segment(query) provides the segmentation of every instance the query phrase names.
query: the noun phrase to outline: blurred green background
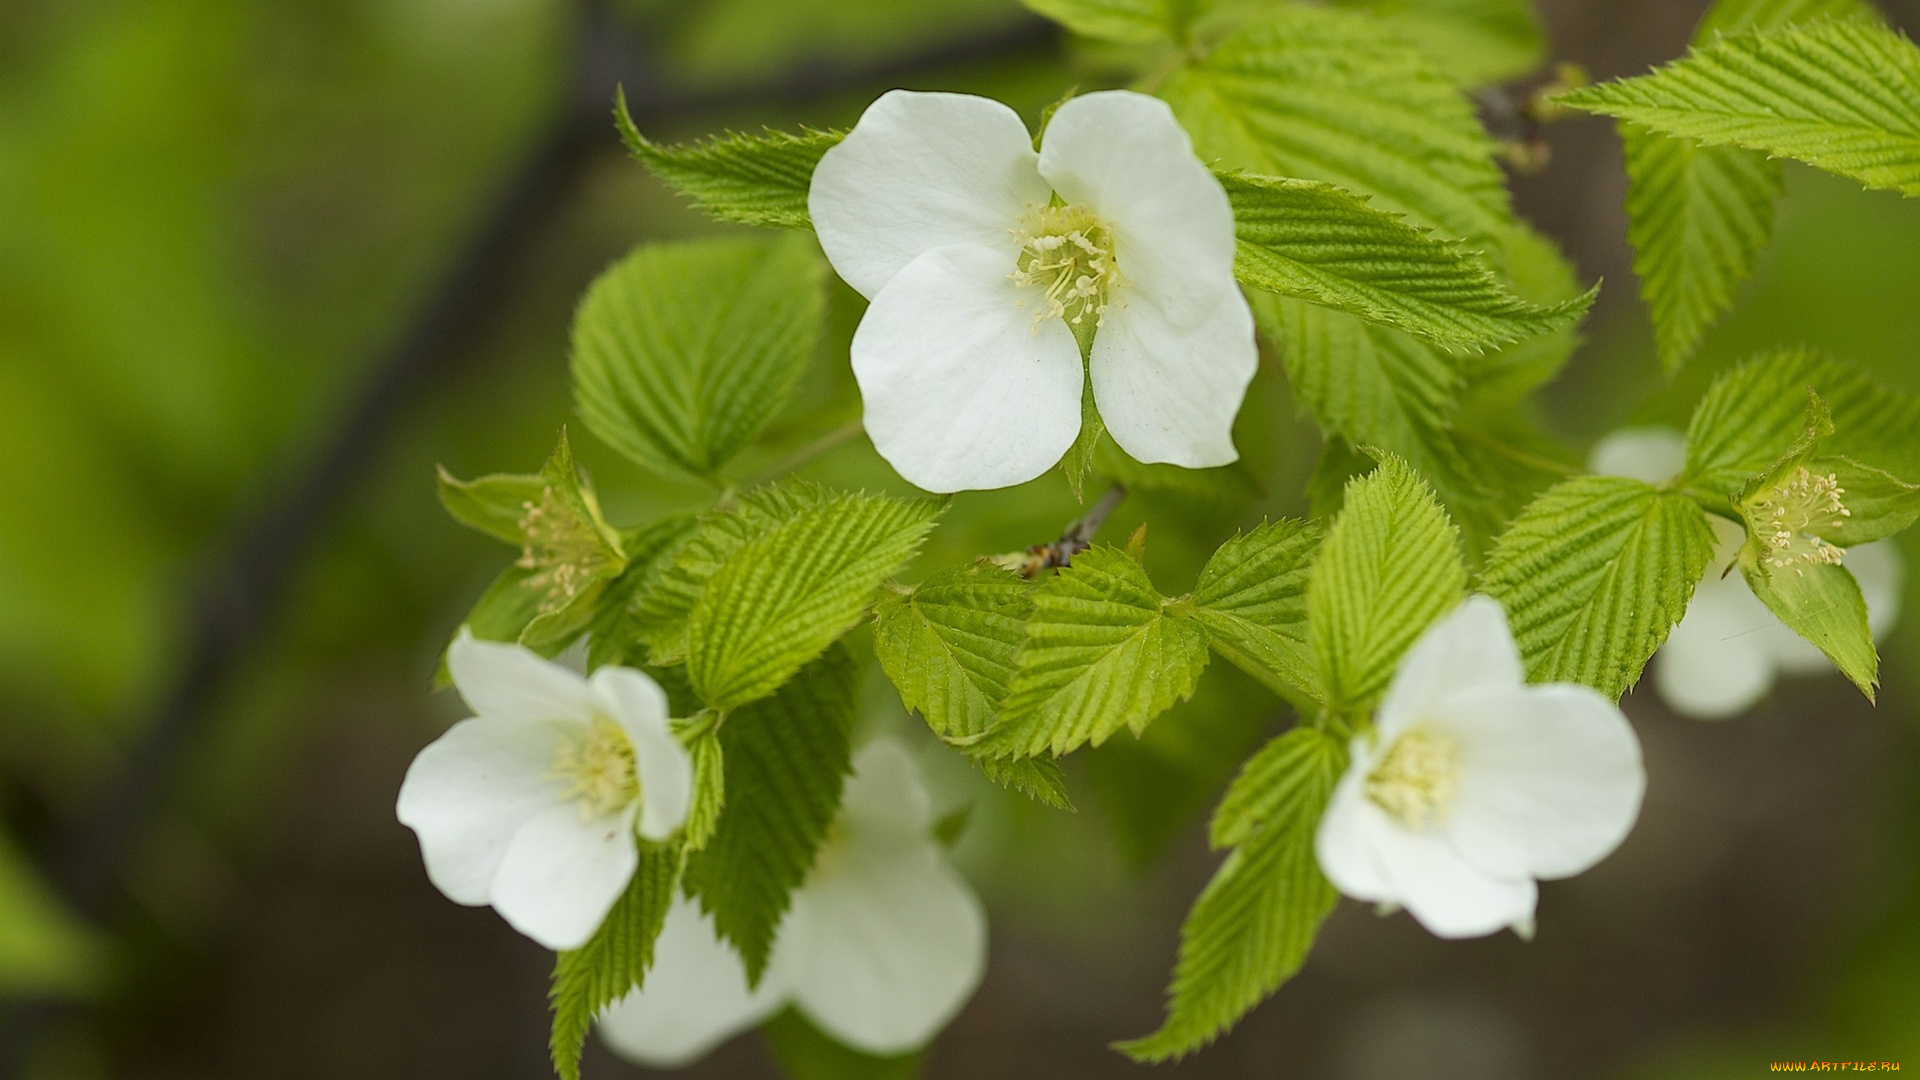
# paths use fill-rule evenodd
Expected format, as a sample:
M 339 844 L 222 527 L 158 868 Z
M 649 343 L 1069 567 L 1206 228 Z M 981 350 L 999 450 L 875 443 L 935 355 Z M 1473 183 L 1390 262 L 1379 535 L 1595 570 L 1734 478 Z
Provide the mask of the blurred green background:
M 1102 83 L 1106 58 L 1050 31 L 1010 0 L 635 0 L 592 15 L 559 0 L 3 0 L 0 20 L 0 997 L 64 1002 L 33 1020 L 33 1077 L 545 1077 L 544 955 L 483 910 L 458 909 L 431 889 L 391 804 L 406 764 L 460 709 L 427 689 L 437 648 L 510 553 L 446 519 L 432 495 L 436 462 L 460 475 L 536 469 L 570 412 L 565 345 L 571 306 L 598 270 L 639 241 L 716 231 L 621 155 L 605 106 L 621 80 L 652 135 L 677 140 L 732 127 L 845 124 L 888 86 L 990 92 L 1031 117 L 1070 86 Z M 1707 1079 L 1756 1075 L 1777 1059 L 1920 1060 L 1920 573 L 1909 573 L 1906 622 L 1883 645 L 1886 690 L 1874 709 L 1834 678 L 1791 682 L 1748 717 L 1718 725 L 1675 719 L 1647 692 L 1626 699 L 1647 748 L 1652 791 L 1634 837 L 1594 873 L 1544 889 L 1539 939 L 1443 943 L 1349 903 L 1334 916 L 1304 974 L 1221 1044 L 1163 1076 Z M 1211 869 L 1199 824 L 1233 767 L 1286 720 L 1274 700 L 1218 664 L 1193 702 L 1069 770 L 1079 814 L 1045 812 L 984 786 L 932 751 L 945 799 L 978 803 L 960 855 L 990 903 L 996 942 L 984 990 L 925 1060 L 928 1077 L 1146 1076 L 1104 1045 L 1154 1026 L 1181 916 Z M 1551 427 L 1573 454 L 1621 422 L 1681 419 L 1715 369 L 1772 343 L 1818 344 L 1920 393 L 1920 206 L 1796 168 L 1761 276 L 1675 386 L 1659 377 L 1624 242 L 1618 143 L 1604 122 L 1557 124 L 1550 168 L 1515 182 L 1520 208 L 1605 287 L 1583 351 L 1542 402 Z M 1106 537 L 1149 523 L 1149 566 L 1167 591 L 1185 590 L 1210 546 L 1266 513 L 1298 512 L 1318 441 L 1269 370 L 1240 418 L 1248 469 L 1128 500 Z M 1555 0 L 1542 8 L 1554 53 L 1609 78 L 1679 54 L 1704 3 L 1689 0 Z M 1077 511 L 1057 477 L 1018 492 L 964 497 L 925 565 L 1049 541 Z M 45 874 L 102 853 L 72 850 L 130 792 L 129 773 L 159 779 L 153 813 L 132 813 L 124 870 L 76 911 Z M 859 309 L 838 291 L 839 336 L 778 422 L 768 458 L 830 426 L 848 399 L 843 344 Z M 699 502 L 701 492 L 652 482 L 578 430 L 575 443 L 617 524 Z M 810 469 L 835 484 L 899 487 L 862 441 Z M 770 1076 L 767 1052 L 743 1038 L 688 1075 Z M 454 270 L 471 286 L 430 325 L 420 321 Z M 185 718 L 157 742 L 177 754 L 143 764 L 154 722 Z M 899 723 L 897 700 L 875 685 L 874 723 Z M 594 1050 L 590 1077 L 638 1072 Z M 282 536 L 259 522 L 312 522 Z M 1887 9 L 1910 30 L 1920 10 Z

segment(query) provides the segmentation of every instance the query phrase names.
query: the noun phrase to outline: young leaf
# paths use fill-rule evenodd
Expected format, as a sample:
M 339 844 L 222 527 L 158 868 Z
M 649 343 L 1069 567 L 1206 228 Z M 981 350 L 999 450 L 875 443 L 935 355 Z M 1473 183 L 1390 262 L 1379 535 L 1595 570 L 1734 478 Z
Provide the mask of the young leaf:
M 703 514 L 692 531 L 663 559 L 657 573 L 649 579 L 634 608 L 636 633 L 648 646 L 651 662 L 657 666 L 684 663 L 688 651 L 687 623 L 710 578 L 730 556 L 751 541 L 796 518 L 802 511 L 828 502 L 833 497 L 824 489 L 808 483 L 788 482 L 763 487 L 740 498 L 733 508 Z
M 553 1065 L 563 1080 L 580 1080 L 579 1060 L 585 1037 L 600 1012 L 640 985 L 653 960 L 653 948 L 678 887 L 683 857 L 678 847 L 643 847 L 633 879 L 592 938 L 579 949 L 558 954 L 549 996 L 553 1012 L 550 1046 Z
M 1175 71 L 1160 90 L 1192 137 L 1200 157 L 1224 168 L 1329 182 L 1374 197 L 1375 205 L 1491 251 L 1512 221 L 1503 177 L 1493 160 L 1493 145 L 1465 96 L 1418 51 L 1383 34 L 1375 21 L 1355 12 L 1280 6 L 1219 42 L 1205 57 Z
M 1223 807 L 1258 807 L 1258 821 L 1245 814 L 1241 845 L 1227 857 L 1202 893 L 1182 927 L 1180 951 L 1169 993 L 1168 1018 L 1155 1034 L 1118 1046 L 1137 1061 L 1161 1061 L 1186 1055 L 1212 1041 L 1299 970 L 1337 896 L 1317 865 L 1313 839 L 1331 792 L 1346 765 L 1346 748 L 1326 732 L 1302 727 L 1281 736 L 1255 756 L 1227 796 Z
M 1142 43 L 1157 40 L 1184 40 L 1196 6 L 1196 0 L 1020 0 L 1031 10 L 1083 36 L 1122 43 Z
M 1626 205 L 1635 271 L 1655 328 L 1656 351 L 1670 376 L 1692 355 L 1713 323 L 1732 307 L 1739 287 L 1755 272 L 1762 252 L 1771 239 L 1776 201 L 1784 189 L 1781 164 L 1753 151 L 1729 147 L 1702 146 L 1689 140 L 1664 137 L 1627 123 L 1620 124 L 1629 184 Z
M 1531 0 L 1335 0 L 1336 6 L 1355 7 L 1374 15 L 1399 37 L 1422 48 L 1432 61 L 1464 85 L 1479 86 L 1516 79 L 1538 69 L 1545 56 L 1545 38 Z
M 1578 320 L 1592 300 L 1592 293 L 1547 309 L 1515 297 L 1477 253 L 1456 242 L 1442 240 L 1361 198 L 1328 183 L 1225 173 L 1220 178 L 1233 206 L 1238 245 L 1236 276 L 1248 286 L 1320 304 L 1409 333 L 1449 350 L 1478 351 L 1556 330 Z
M 529 507 L 539 502 L 546 487 L 546 481 L 538 474 L 492 474 L 469 481 L 459 480 L 443 467 L 437 467 L 437 489 L 441 504 L 456 521 L 494 538 L 517 547 L 525 541 L 521 522 Z
M 717 220 L 744 224 L 800 229 L 810 228 L 807 199 L 813 171 L 824 153 L 843 138 L 846 132 L 807 129 L 797 134 L 769 130 L 760 137 L 731 133 L 688 145 L 662 146 L 643 138 L 633 123 L 622 95 L 616 106 L 616 119 L 629 152 L 657 177 Z
M 1308 641 L 1306 594 L 1309 568 L 1319 549 L 1323 532 L 1317 525 L 1281 519 L 1230 539 L 1212 555 L 1202 572 L 1191 600 L 1191 617 L 1205 629 L 1214 650 L 1288 700 L 1304 705 L 1324 697 Z
M 1015 670 L 1016 656 L 1024 635 L 1022 623 L 1032 607 L 1030 582 L 989 562 L 978 562 L 941 572 L 907 594 L 885 597 L 876 607 L 875 654 L 908 709 L 919 712 L 937 735 L 958 745 L 974 741 L 989 729 Z
M 900 500 L 877 496 L 845 495 L 799 513 L 790 521 L 737 548 L 715 572 L 689 615 L 687 665 L 693 688 L 706 704 L 726 711 L 772 693 L 799 668 L 816 657 L 864 615 L 881 583 L 911 559 L 945 504 L 934 499 Z
M 1402 655 L 1422 629 L 1464 599 L 1466 579 L 1456 530 L 1424 481 L 1403 461 L 1389 454 L 1376 470 L 1347 484 L 1343 508 L 1327 535 L 1307 589 L 1308 633 L 1330 704 L 1343 711 L 1366 710 L 1385 688 Z
M 692 762 L 694 782 L 691 801 L 682 834 L 684 847 L 689 852 L 699 852 L 710 842 L 725 807 L 724 749 L 718 731 L 709 730 L 696 737 L 688 747 Z
M 1608 115 L 1666 135 L 1689 138 L 1708 146 L 1736 146 L 1798 160 L 1874 188 L 1920 196 L 1920 51 L 1902 34 L 1866 21 L 1830 20 L 1778 29 L 1722 36 L 1651 74 L 1579 90 L 1555 99 L 1566 107 Z
M 1562 482 L 1534 501 L 1501 537 L 1490 555 L 1480 588 L 1503 605 L 1532 680 L 1583 683 L 1616 698 L 1637 680 L 1644 666 L 1681 617 L 1713 554 L 1716 539 L 1703 511 L 1684 496 L 1621 477 L 1582 476 Z
M 707 846 L 687 859 L 686 886 L 713 916 L 717 930 L 737 948 L 754 983 L 760 979 L 792 890 L 804 880 L 839 806 L 842 785 L 851 768 L 849 733 L 856 707 L 857 667 L 842 647 L 832 649 L 773 695 L 730 714 L 720 730 L 725 768 L 726 808 Z
M 1764 354 L 1720 376 L 1696 408 L 1687 433 L 1687 467 L 1680 482 L 1716 496 L 1738 493 L 1751 478 L 1772 468 L 1802 435 L 1806 425 L 1807 393 L 1816 391 L 1830 410 L 1834 434 L 1822 443 L 1822 454 L 1849 457 L 1886 470 L 1906 482 L 1920 482 L 1920 441 L 1912 436 L 1920 427 L 1920 398 L 1886 388 L 1853 368 L 1813 350 L 1795 348 Z
M 645 658 L 637 606 L 649 583 L 658 575 L 667 558 L 694 531 L 699 519 L 691 514 L 676 514 L 639 528 L 621 532 L 622 547 L 629 557 L 627 567 L 608 585 L 596 605 L 593 619 L 589 626 L 588 666 L 590 670 L 609 663 L 632 667 L 642 667 Z
M 1721 36 L 1752 30 L 1772 29 L 1796 23 L 1830 18 L 1879 19 L 1879 12 L 1866 0 L 1716 0 L 1696 28 L 1693 45 L 1708 44 Z
M 819 342 L 824 314 L 824 264 L 810 238 L 789 237 L 776 240 L 728 239 L 644 245 L 598 278 L 581 304 L 572 331 L 572 371 L 578 408 L 591 431 L 640 465 L 670 477 L 710 481 L 749 443 L 784 400 Z
M 1206 636 L 1197 625 L 1166 610 L 1166 603 L 1139 564 L 1117 549 L 1099 545 L 1075 556 L 1072 565 L 1035 589 L 1018 667 L 1003 707 L 1001 723 L 979 744 L 983 753 L 1027 758 L 1047 751 L 1057 756 L 1085 744 L 1098 745 L 1124 726 L 1138 733 L 1177 700 L 1190 697 L 1208 660 Z
M 1820 649 L 1871 702 L 1876 698 L 1878 660 L 1863 595 L 1851 573 L 1839 564 L 1776 569 L 1754 562 L 1743 552 L 1742 571 L 1751 590 L 1782 622 Z

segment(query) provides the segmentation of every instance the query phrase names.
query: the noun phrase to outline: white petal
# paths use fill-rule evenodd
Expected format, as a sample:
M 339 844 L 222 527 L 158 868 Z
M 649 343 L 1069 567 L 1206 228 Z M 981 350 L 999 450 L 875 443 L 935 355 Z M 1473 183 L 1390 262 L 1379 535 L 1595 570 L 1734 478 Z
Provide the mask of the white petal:
M 1606 435 L 1595 444 L 1589 456 L 1589 471 L 1599 475 L 1625 477 L 1656 485 L 1664 484 L 1680 473 L 1685 465 L 1686 446 L 1684 435 L 1671 428 L 1651 426 L 1619 429 Z
M 1698 587 L 1682 620 L 1676 625 L 1655 660 L 1654 685 L 1662 700 L 1678 714 L 1713 721 L 1745 713 L 1771 689 L 1776 672 L 1770 640 L 1777 633 L 1789 633 L 1755 596 L 1737 574 L 1725 580 L 1711 576 Z
M 932 803 L 913 754 L 899 738 L 881 738 L 869 744 L 854 756 L 852 775 L 845 786 L 841 809 L 846 829 L 864 836 L 912 841 L 924 841 L 932 824 Z
M 1459 742 L 1461 769 L 1459 787 L 1441 828 L 1459 853 L 1490 876 L 1553 879 L 1582 873 L 1616 849 L 1636 822 L 1646 783 L 1639 742 L 1623 713 L 1597 691 L 1570 683 L 1490 691 L 1454 698 L 1431 722 Z
M 580 947 L 590 938 L 627 885 L 637 865 L 638 853 L 633 831 L 634 809 L 583 820 L 577 805 L 563 805 L 534 815 L 516 832 L 502 860 L 491 888 L 492 905 L 512 927 L 555 952 Z
M 1397 899 L 1381 870 L 1369 838 L 1381 823 L 1365 820 L 1370 817 L 1384 818 L 1384 812 L 1364 796 L 1364 780 L 1374 763 L 1363 738 L 1355 738 L 1352 749 L 1352 764 L 1337 785 L 1317 831 L 1315 842 L 1317 861 L 1329 881 L 1343 895 L 1366 902 L 1385 903 Z
M 1219 295 L 1217 305 L 1201 319 L 1184 324 L 1175 322 L 1156 296 L 1143 287 L 1127 289 L 1096 332 L 1090 352 L 1090 373 L 1097 407 L 1116 443 L 1137 461 L 1205 468 L 1228 464 L 1239 457 L 1232 440 L 1232 425 L 1258 364 L 1251 312 L 1236 286 Z
M 818 875 L 796 894 L 790 920 L 804 954 L 793 962 L 794 1003 L 819 1028 L 848 1045 L 871 1054 L 895 1055 L 922 1047 L 950 1021 L 980 984 L 986 961 L 986 922 L 978 898 L 932 843 L 914 843 L 850 844 L 831 872 Z
M 547 776 L 566 726 L 477 717 L 460 722 L 420 752 L 409 767 L 397 800 L 397 819 L 417 833 L 429 878 L 450 900 L 473 907 L 489 903 L 492 882 L 513 835 L 531 816 L 559 804 L 560 786 Z
M 981 96 L 894 90 L 874 101 L 842 142 L 827 151 L 813 174 L 808 200 L 810 217 L 827 257 L 843 279 L 869 299 L 918 256 L 934 248 L 954 244 L 986 245 L 1004 250 L 1010 271 L 1017 245 L 1013 233 L 1023 212 L 1047 205 L 1051 192 L 1037 170 L 1038 158 L 1025 125 L 1009 107 Z
M 941 492 L 1006 487 L 1032 479 L 1050 469 L 1071 446 L 1080 428 L 1083 375 L 1078 349 L 1063 319 L 1034 323 L 1031 310 L 1020 306 L 1020 289 L 1006 277 L 1014 265 L 1010 256 L 979 246 L 952 246 L 929 251 L 902 270 L 877 295 L 853 337 L 850 360 L 864 400 L 866 429 L 877 450 L 905 479 L 927 490 Z
M 788 991 L 776 965 L 770 965 L 757 988 L 749 991 L 743 963 L 729 945 L 719 939 L 711 919 L 691 901 L 676 897 L 654 946 L 654 962 L 640 988 L 609 1008 L 598 1024 L 602 1039 L 621 1057 L 652 1068 L 671 1069 L 688 1065 L 738 1033 L 756 1026 L 784 1005 Z
M 1532 921 L 1537 899 L 1536 883 L 1529 877 L 1507 878 L 1490 875 L 1464 858 L 1437 828 L 1414 832 L 1383 815 L 1362 821 L 1394 898 L 1425 928 L 1442 938 L 1463 938 L 1487 935 L 1506 927 L 1522 927 Z
M 1239 294 L 1232 270 L 1235 248 L 1233 213 L 1223 187 L 1193 152 L 1191 142 L 1167 105 L 1158 99 L 1127 91 L 1106 91 L 1071 98 L 1054 113 L 1043 136 L 1038 170 L 1069 204 L 1084 204 L 1112 226 L 1116 264 L 1128 287 L 1129 304 L 1137 294 L 1147 296 L 1162 318 L 1181 328 L 1214 318 L 1229 294 Z
M 668 727 L 669 704 L 665 692 L 646 674 L 626 667 L 608 666 L 600 668 L 591 678 L 592 687 L 600 695 L 634 747 L 642 797 L 637 829 L 642 837 L 654 841 L 664 840 L 683 825 L 690 805 L 693 782 L 691 757 Z
M 1490 597 L 1475 594 L 1426 629 L 1402 658 L 1377 713 L 1377 729 L 1382 740 L 1390 740 L 1450 698 L 1490 688 L 1511 689 L 1524 684 L 1524 668 L 1502 606 Z
M 522 721 L 587 720 L 593 716 L 597 700 L 580 674 L 543 658 L 520 645 L 481 641 L 464 628 L 448 650 L 447 663 L 457 690 L 478 716 Z

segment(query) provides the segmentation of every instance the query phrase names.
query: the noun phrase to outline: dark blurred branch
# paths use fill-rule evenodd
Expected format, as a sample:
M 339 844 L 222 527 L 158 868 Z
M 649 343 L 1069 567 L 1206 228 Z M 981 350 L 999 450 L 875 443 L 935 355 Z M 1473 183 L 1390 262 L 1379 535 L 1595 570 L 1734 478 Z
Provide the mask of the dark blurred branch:
M 609 117 L 615 84 L 624 82 L 636 121 L 644 123 L 777 101 L 806 103 L 950 66 L 1054 47 L 1055 31 L 1031 19 L 969 38 L 866 66 L 804 65 L 781 77 L 737 87 L 677 92 L 663 84 L 643 47 L 621 32 L 602 4 L 587 2 L 575 36 L 568 99 L 504 182 L 489 209 L 394 341 L 369 363 L 364 383 L 304 466 L 269 471 L 262 496 L 201 562 L 205 574 L 190 596 L 178 674 L 135 729 L 140 739 L 79 817 L 57 832 L 47 851 L 50 879 L 76 911 L 97 922 L 110 922 L 132 863 L 208 713 L 272 623 L 289 586 L 319 538 L 434 378 L 455 367 L 509 300 L 516 270 L 596 161 L 619 150 Z M 0 1019 L 0 1078 L 18 1076 L 62 1008 L 51 1001 L 15 1002 Z

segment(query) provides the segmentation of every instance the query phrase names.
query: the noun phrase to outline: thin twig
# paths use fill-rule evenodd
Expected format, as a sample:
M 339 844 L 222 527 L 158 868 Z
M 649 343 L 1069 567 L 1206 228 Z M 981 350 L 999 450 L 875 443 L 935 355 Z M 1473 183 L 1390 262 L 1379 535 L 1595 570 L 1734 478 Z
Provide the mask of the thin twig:
M 1058 569 L 1070 566 L 1072 558 L 1090 547 L 1094 536 L 1128 493 L 1124 484 L 1114 483 L 1085 515 L 1068 525 L 1057 541 L 1031 547 L 1024 558 L 1012 565 L 1024 577 L 1031 578 L 1048 569 Z

